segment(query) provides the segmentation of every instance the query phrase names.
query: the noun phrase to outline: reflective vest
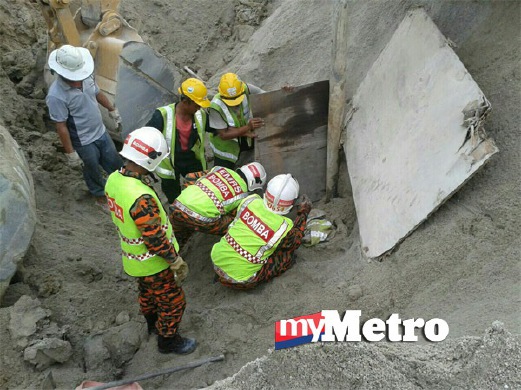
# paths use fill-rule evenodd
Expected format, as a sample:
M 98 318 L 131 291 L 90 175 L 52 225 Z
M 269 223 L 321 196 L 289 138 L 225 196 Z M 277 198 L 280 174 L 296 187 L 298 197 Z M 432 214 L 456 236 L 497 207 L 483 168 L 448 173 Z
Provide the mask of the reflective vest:
M 237 128 L 247 125 L 250 119 L 254 117 L 250 109 L 249 95 L 249 91 L 246 86 L 246 97 L 241 103 L 240 110 L 238 115 L 226 105 L 219 95 L 221 94 L 216 94 L 212 100 L 210 107 L 216 110 L 229 126 Z M 237 138 L 229 140 L 223 140 L 216 134 L 210 134 L 209 138 L 210 144 L 215 156 L 227 161 L 236 162 L 240 152 L 239 140 Z M 247 138 L 248 145 L 251 146 L 252 142 L 251 138 Z
M 176 130 L 175 103 L 165 106 L 157 108 L 161 112 L 163 119 L 163 130 L 162 132 L 166 140 L 170 150 L 169 158 L 163 160 L 154 171 L 159 177 L 169 179 L 175 179 L 176 177 L 174 166 L 175 156 Z M 204 147 L 204 139 L 207 116 L 205 110 L 198 110 L 194 116 L 195 123 L 197 130 L 199 139 L 192 148 L 196 157 L 201 162 L 204 171 L 206 168 L 206 163 Z
M 235 209 L 239 204 L 241 200 L 248 196 L 248 190 L 247 185 L 238 173 L 231 169 L 217 166 L 212 169 L 207 175 L 200 179 L 193 185 L 186 187 L 174 202 L 174 206 L 180 209 L 189 215 L 203 222 L 214 222 L 222 215 L 226 214 Z
M 253 194 L 244 199 L 239 206 L 236 217 L 229 227 L 228 233 L 217 243 L 212 248 L 211 257 L 216 273 L 232 281 L 239 283 L 251 280 L 266 262 L 267 258 L 273 254 L 277 247 L 293 226 L 292 219 L 273 213 L 265 207 L 262 199 L 258 194 Z
M 136 178 L 125 176 L 116 171 L 108 177 L 105 188 L 105 192 L 111 212 L 112 220 L 116 227 L 120 236 L 123 266 L 125 272 L 131 276 L 140 277 L 152 275 L 162 271 L 169 267 L 169 263 L 163 258 L 149 252 L 145 244 L 141 234 L 130 214 L 130 209 L 137 199 L 141 196 L 147 194 L 152 196 L 159 207 L 162 226 L 163 229 L 177 251 L 179 247 L 172 230 L 172 227 L 157 195 L 154 190 Z

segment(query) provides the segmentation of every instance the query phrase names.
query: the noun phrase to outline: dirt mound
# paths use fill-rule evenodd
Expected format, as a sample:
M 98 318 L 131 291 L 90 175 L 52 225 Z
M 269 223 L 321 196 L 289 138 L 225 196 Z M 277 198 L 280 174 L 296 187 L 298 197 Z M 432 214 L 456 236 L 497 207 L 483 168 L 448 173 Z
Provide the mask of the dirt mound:
M 486 332 L 483 337 L 465 337 L 451 340 L 441 344 L 413 345 L 382 343 L 375 344 L 361 343 L 307 345 L 294 350 L 286 350 L 274 352 L 246 365 L 234 376 L 211 386 L 211 390 L 238 389 L 292 389 L 309 388 L 382 389 L 386 388 L 401 389 L 515 389 L 521 386 L 520 360 L 516 357 L 521 353 L 521 337 L 511 335 L 500 322 L 495 322 Z

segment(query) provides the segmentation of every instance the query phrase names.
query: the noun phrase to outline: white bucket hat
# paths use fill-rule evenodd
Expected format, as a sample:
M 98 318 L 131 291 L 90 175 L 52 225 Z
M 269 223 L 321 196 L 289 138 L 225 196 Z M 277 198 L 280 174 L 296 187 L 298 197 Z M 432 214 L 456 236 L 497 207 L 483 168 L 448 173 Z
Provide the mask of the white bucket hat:
M 93 73 L 94 67 L 94 62 L 89 50 L 81 47 L 76 47 L 69 45 L 65 45 L 50 53 L 48 62 L 51 69 L 64 78 L 73 81 L 81 81 L 86 79 Z

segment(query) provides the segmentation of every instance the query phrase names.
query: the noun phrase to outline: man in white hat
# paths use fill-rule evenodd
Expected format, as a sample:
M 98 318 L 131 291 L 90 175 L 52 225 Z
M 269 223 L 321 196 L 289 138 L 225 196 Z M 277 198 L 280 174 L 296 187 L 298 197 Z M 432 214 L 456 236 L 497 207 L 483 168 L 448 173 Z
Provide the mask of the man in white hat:
M 55 123 L 60 140 L 65 150 L 68 164 L 73 167 L 83 167 L 83 177 L 90 192 L 96 199 L 96 203 L 101 206 L 104 210 L 108 210 L 104 191 L 105 181 L 100 170 L 100 166 L 109 174 L 120 168 L 123 163 L 103 123 L 98 103 L 107 109 L 111 118 L 118 124 L 122 121 L 118 112 L 108 99 L 100 90 L 93 77 L 94 61 L 88 50 L 84 48 L 65 45 L 51 52 L 48 62 L 50 69 L 58 75 L 57 80 L 50 86 L 46 101 L 49 111 L 50 117 Z

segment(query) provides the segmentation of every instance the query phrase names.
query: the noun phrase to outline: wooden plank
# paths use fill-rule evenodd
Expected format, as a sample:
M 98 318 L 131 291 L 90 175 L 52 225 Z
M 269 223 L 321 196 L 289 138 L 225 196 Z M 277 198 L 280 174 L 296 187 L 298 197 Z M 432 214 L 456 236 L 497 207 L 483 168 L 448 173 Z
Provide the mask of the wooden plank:
M 346 60 L 350 35 L 349 34 L 349 10 L 347 4 L 348 0 L 334 0 L 334 5 L 335 33 L 333 37 L 332 68 L 330 80 L 330 99 L 328 121 L 328 130 L 326 176 L 326 200 L 328 201 L 337 194 L 339 173 L 339 155 L 342 151 L 341 144 L 341 137 L 345 118 L 349 91 L 346 86 L 345 78 L 347 66 Z
M 290 92 L 280 90 L 251 96 L 252 109 L 255 117 L 264 118 L 265 126 L 257 131 L 258 135 L 255 146 L 255 160 L 263 164 L 270 178 L 282 173 L 290 173 L 298 180 L 300 187 L 300 194 L 306 194 L 314 201 L 318 200 L 324 196 L 326 179 L 328 102 L 329 96 L 329 83 L 327 80 L 296 87 Z

